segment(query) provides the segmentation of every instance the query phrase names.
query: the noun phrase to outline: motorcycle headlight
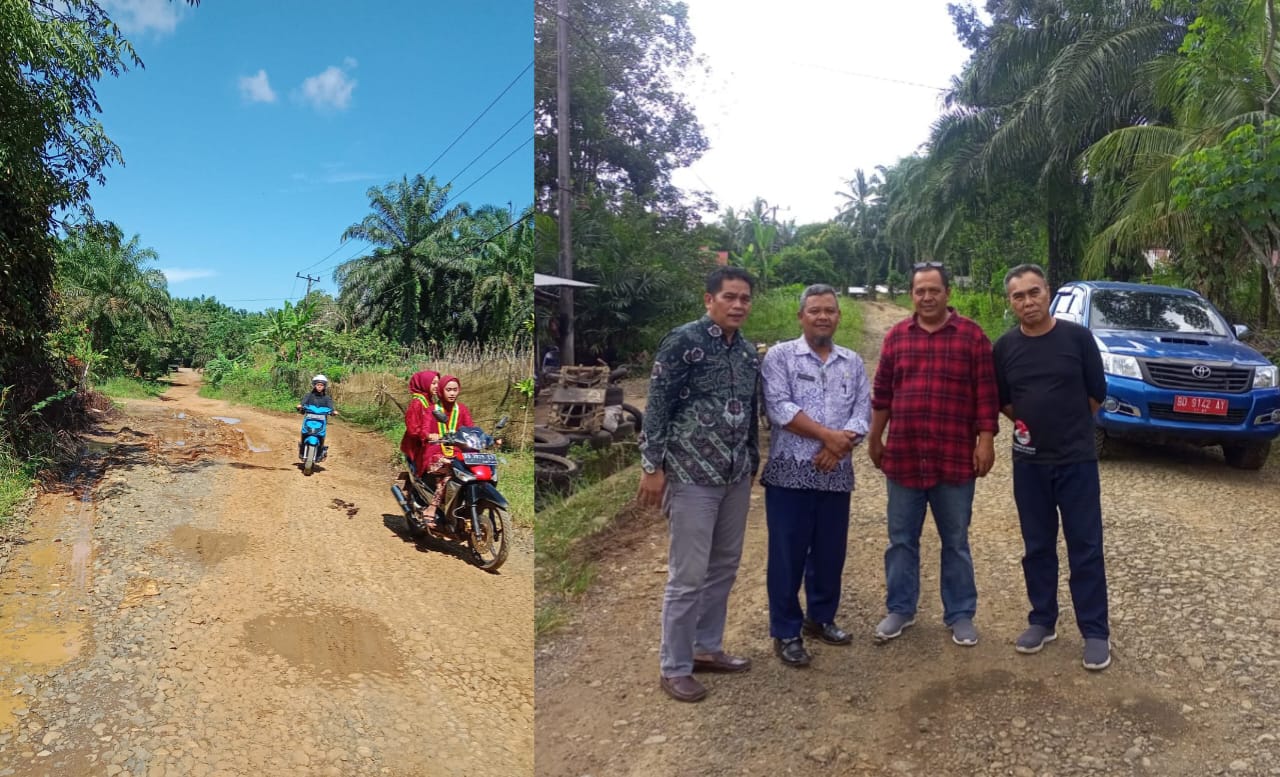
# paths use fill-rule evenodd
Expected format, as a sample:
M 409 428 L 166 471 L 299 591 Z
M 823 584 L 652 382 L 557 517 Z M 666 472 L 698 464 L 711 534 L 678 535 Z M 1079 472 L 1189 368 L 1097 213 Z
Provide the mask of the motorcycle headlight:
M 1255 368 L 1253 384 L 1253 388 L 1267 388 L 1276 387 L 1278 383 L 1277 367 L 1273 364 L 1268 366 Z
M 1142 373 L 1136 357 L 1103 352 L 1101 355 L 1105 372 L 1111 374 L 1123 377 L 1127 377 L 1142 380 Z

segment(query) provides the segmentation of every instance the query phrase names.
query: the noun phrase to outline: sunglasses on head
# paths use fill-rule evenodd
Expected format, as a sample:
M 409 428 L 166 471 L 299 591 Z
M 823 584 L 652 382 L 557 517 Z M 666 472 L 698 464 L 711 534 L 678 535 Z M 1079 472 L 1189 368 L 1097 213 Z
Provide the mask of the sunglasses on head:
M 942 262 L 930 261 L 928 262 L 918 262 L 913 264 L 912 270 L 935 269 L 940 269 L 944 266 Z

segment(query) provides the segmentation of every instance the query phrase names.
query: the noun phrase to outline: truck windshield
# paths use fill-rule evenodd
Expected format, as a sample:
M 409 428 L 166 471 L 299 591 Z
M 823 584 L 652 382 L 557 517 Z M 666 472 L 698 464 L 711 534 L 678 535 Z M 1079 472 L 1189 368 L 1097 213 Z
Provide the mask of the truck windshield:
M 1089 325 L 1091 329 L 1146 331 L 1187 334 L 1203 334 L 1219 336 L 1230 336 L 1230 331 L 1221 316 L 1205 301 L 1193 297 L 1152 291 L 1139 291 L 1108 289 L 1098 289 L 1092 295 Z

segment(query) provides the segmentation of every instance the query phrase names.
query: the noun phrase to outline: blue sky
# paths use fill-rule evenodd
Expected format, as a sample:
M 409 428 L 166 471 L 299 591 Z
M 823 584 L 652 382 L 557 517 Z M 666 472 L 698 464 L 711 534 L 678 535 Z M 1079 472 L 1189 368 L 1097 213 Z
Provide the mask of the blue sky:
M 173 297 L 213 296 L 235 307 L 259 311 L 302 296 L 307 286 L 294 273 L 323 278 L 315 287 L 337 294 L 332 269 L 369 246 L 353 241 L 337 252 L 343 231 L 369 213 L 367 189 L 422 172 L 453 184 L 452 194 L 474 206 L 511 204 L 517 214 L 532 201 L 533 9 L 531 0 L 382 0 L 378 2 L 209 0 L 192 9 L 180 0 L 106 0 L 104 4 L 138 51 L 146 66 L 100 82 L 97 90 L 106 132 L 121 148 L 126 164 L 108 169 L 106 185 L 91 190 L 95 217 L 116 222 L 128 237 L 139 233 L 142 245 L 156 249 Z M 430 165 L 514 80 L 514 84 L 440 160 Z

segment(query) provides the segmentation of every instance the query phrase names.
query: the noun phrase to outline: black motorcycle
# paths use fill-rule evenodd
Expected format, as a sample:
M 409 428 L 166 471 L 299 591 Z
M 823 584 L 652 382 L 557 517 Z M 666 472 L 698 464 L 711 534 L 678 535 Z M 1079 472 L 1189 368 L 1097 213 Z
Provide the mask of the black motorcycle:
M 391 489 L 405 516 L 410 535 L 417 539 L 428 537 L 466 543 L 477 566 L 493 573 L 505 562 L 508 554 L 507 524 L 509 505 L 497 488 L 497 454 L 487 450 L 494 447 L 496 439 L 478 427 L 461 427 L 440 439 L 440 444 L 453 448 L 452 466 L 444 498 L 436 513 L 436 527 L 429 528 L 424 515 L 435 491 L 434 474 L 421 479 L 415 476 L 412 462 Z M 495 432 L 503 428 L 508 420 L 505 415 L 494 427 Z M 441 423 L 446 420 L 442 412 L 438 408 L 433 413 Z

